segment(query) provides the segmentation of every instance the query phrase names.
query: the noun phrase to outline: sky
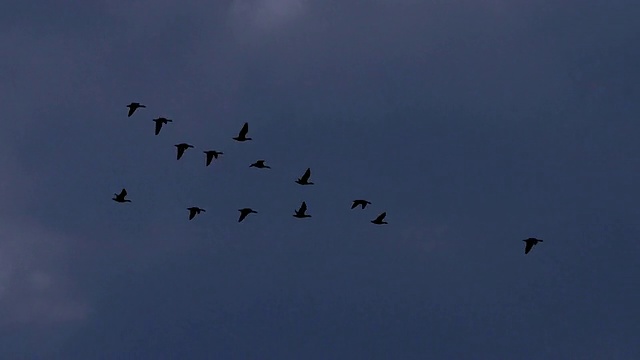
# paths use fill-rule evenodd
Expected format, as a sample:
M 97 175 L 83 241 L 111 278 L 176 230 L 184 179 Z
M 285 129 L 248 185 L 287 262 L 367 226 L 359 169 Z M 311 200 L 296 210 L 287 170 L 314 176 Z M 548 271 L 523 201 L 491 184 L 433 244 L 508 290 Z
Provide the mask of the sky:
M 640 3 L 634 0 L 507 0 L 319 0 L 131 1 L 11 0 L 0 3 L 0 167 L 0 359 L 407 359 L 640 359 L 639 235 L 640 114 Z M 230 139 L 249 121 L 252 140 L 241 144 Z M 224 155 L 207 168 L 202 150 L 223 150 Z M 155 137 L 152 119 L 161 116 L 174 119 Z M 133 202 L 119 205 L 110 198 L 124 186 Z M 525 256 L 523 239 L 530 236 L 545 240 Z M 293 183 L 309 166 L 312 170 L 312 187 Z M 291 216 L 303 200 L 313 218 L 297 219 Z M 182 142 L 195 145 L 177 162 L 174 144 Z M 365 209 L 350 210 L 351 201 L 361 197 L 373 203 Z M 238 224 L 238 209 L 245 207 L 259 211 Z M 379 227 L 368 222 L 385 210 L 389 224 Z M 147 105 L 128 118 L 126 104 L 135 101 Z M 198 206 L 207 210 L 189 222 L 187 207 Z M 257 159 L 265 159 L 271 170 L 248 168 Z

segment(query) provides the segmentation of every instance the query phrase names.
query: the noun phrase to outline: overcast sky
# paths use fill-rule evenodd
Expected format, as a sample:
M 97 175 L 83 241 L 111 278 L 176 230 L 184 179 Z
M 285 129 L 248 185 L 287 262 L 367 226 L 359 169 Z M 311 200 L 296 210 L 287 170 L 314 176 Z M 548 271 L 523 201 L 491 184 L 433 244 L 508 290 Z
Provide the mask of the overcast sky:
M 640 3 L 636 0 L 422 0 L 258 0 L 172 1 L 164 0 L 26 1 L 10 0 L 0 3 L 0 167 L 0 359 L 153 359 L 456 359 L 640 359 L 640 244 L 639 240 L 640 126 Z M 239 143 L 231 140 L 247 120 L 253 141 Z M 224 155 L 207 168 L 202 150 L 223 150 Z M 161 116 L 174 119 L 155 137 L 152 119 Z M 311 166 L 313 186 L 299 186 L 293 181 Z M 312 219 L 297 219 L 290 215 L 305 200 Z M 174 144 L 182 142 L 195 145 L 177 162 Z M 125 186 L 132 203 L 118 204 L 110 199 Z M 525 256 L 522 238 L 545 239 Z M 238 208 L 251 207 L 259 212 L 238 223 Z M 147 106 L 128 118 L 126 105 L 134 100 Z M 385 210 L 389 224 L 379 227 L 368 222 Z M 356 197 L 373 202 L 365 210 L 349 208 Z M 207 211 L 189 222 L 187 207 L 200 206 Z M 248 168 L 257 159 L 265 159 L 271 170 Z

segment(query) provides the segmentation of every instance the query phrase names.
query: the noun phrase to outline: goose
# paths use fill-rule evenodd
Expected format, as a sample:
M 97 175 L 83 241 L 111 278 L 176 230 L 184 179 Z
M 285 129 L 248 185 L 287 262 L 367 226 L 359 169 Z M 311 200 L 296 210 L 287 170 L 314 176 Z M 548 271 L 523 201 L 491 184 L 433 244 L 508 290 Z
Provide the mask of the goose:
M 265 165 L 265 160 L 259 160 L 257 161 L 249 166 L 249 167 L 253 167 L 260 168 L 260 169 L 265 168 L 270 169 L 271 167 L 267 165 Z
M 369 204 L 371 204 L 371 202 L 364 200 L 359 199 L 357 200 L 353 200 L 353 205 L 352 203 L 351 209 L 353 209 L 360 205 L 362 208 L 363 210 Z
M 190 148 L 194 148 L 194 146 L 186 143 L 180 143 L 173 146 L 177 147 L 177 160 L 180 160 L 184 153 L 186 149 Z
M 173 122 L 171 121 L 173 120 L 162 117 L 161 117 L 152 120 L 155 122 L 155 135 L 158 135 L 164 123 L 164 125 L 168 124 L 168 122 Z
M 303 201 L 299 209 L 297 210 L 295 210 L 295 214 L 292 215 L 295 217 L 300 218 L 304 218 L 311 217 L 311 215 L 306 214 L 307 207 L 306 202 Z
M 302 177 L 297 179 L 295 182 L 301 185 L 312 185 L 315 183 L 307 181 L 311 175 L 311 171 L 308 167 Z
M 253 213 L 257 213 L 258 212 L 250 208 L 244 208 L 237 210 L 240 211 L 240 216 L 238 220 L 238 222 L 242 222 L 249 214 Z
M 135 111 L 139 108 L 146 108 L 146 106 L 137 102 L 133 102 L 126 106 L 127 107 L 129 108 L 128 115 L 128 117 L 131 117 Z
M 126 189 L 123 188 L 120 193 L 121 194 L 114 193 L 114 197 L 112 199 L 115 201 L 121 203 L 130 202 L 132 201 L 124 198 L 127 196 L 127 192 Z
M 213 158 L 218 159 L 218 156 L 224 154 L 223 152 L 219 152 L 214 150 L 207 150 L 209 151 L 204 151 L 202 152 L 206 154 L 206 166 L 209 166 L 211 163 L 213 159 Z
M 371 221 L 374 224 L 380 225 L 385 224 L 389 224 L 386 222 L 382 220 L 386 217 L 386 212 L 383 212 L 375 219 Z
M 540 242 L 543 242 L 543 240 L 534 238 L 529 238 L 521 241 L 523 241 L 526 243 L 525 248 L 525 254 L 528 254 L 532 249 L 532 248 Z
M 202 212 L 206 212 L 206 210 L 198 207 L 190 207 L 186 209 L 189 210 L 189 220 L 191 220 L 197 215 L 195 214 L 199 214 Z
M 237 141 L 243 142 L 244 141 L 251 140 L 253 139 L 245 136 L 247 135 L 249 128 L 248 129 L 248 124 L 249 123 L 245 122 L 237 137 L 235 137 L 231 138 Z

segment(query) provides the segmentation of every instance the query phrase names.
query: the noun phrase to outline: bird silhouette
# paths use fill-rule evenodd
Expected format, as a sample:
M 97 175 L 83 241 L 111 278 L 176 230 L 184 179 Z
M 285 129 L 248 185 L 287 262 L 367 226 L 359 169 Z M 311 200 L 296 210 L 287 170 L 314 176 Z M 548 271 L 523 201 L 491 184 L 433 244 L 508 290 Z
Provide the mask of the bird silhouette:
M 177 160 L 180 160 L 184 153 L 186 149 L 190 148 L 194 148 L 195 147 L 191 145 L 186 143 L 180 143 L 173 146 L 177 147 Z
M 120 203 L 130 202 L 132 201 L 124 198 L 127 196 L 127 192 L 126 189 L 123 188 L 119 194 L 115 193 L 114 194 L 113 200 Z
M 213 159 L 213 158 L 218 159 L 218 156 L 224 154 L 223 152 L 219 152 L 214 150 L 207 150 L 209 151 L 204 151 L 202 152 L 206 154 L 206 166 L 209 166 L 211 163 Z
M 369 204 L 371 204 L 371 202 L 364 200 L 359 199 L 357 200 L 353 200 L 353 205 L 352 203 L 351 209 L 353 209 L 360 205 L 362 208 L 363 210 Z
M 307 207 L 306 202 L 303 201 L 299 209 L 297 210 L 294 211 L 296 212 L 292 215 L 295 217 L 300 218 L 304 218 L 311 217 L 311 215 L 306 214 Z
M 389 224 L 386 222 L 382 220 L 386 217 L 386 212 L 383 212 L 375 219 L 371 221 L 374 224 L 380 225 L 385 224 Z
M 190 207 L 186 209 L 189 210 L 189 220 L 191 220 L 197 215 L 195 214 L 199 214 L 202 212 L 206 212 L 206 210 L 198 207 Z
M 525 248 L 525 254 L 528 254 L 532 249 L 532 248 L 540 242 L 543 242 L 543 240 L 534 238 L 529 238 L 521 241 L 523 241 L 526 243 Z
M 237 137 L 235 137 L 231 138 L 237 141 L 244 142 L 242 141 L 252 140 L 252 138 L 246 137 L 247 134 L 249 129 L 248 124 L 249 123 L 245 122 Z
M 135 111 L 139 108 L 146 108 L 146 106 L 137 102 L 133 102 L 126 106 L 127 107 L 129 108 L 128 115 L 128 117 L 131 117 Z
M 302 177 L 297 179 L 295 182 L 301 185 L 312 185 L 315 183 L 307 181 L 311 175 L 311 171 L 308 167 Z
M 161 117 L 152 120 L 155 122 L 155 135 L 158 135 L 164 123 L 164 125 L 168 124 L 168 122 L 173 122 L 171 121 L 173 120 L 162 117 Z
M 249 166 L 249 167 L 264 168 L 270 169 L 272 167 L 265 165 L 265 160 L 259 160 L 257 161 Z
M 250 208 L 244 208 L 237 210 L 240 211 L 240 215 L 238 221 L 238 222 L 242 222 L 249 214 L 253 213 L 257 213 L 258 212 Z

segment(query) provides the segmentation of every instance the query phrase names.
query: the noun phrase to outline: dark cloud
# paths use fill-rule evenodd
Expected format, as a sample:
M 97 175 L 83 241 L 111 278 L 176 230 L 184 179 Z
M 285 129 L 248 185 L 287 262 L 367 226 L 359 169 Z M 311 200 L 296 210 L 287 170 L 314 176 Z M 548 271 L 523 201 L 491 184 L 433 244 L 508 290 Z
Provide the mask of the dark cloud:
M 640 8 L 635 2 L 619 0 L 606 7 L 596 2 L 465 1 L 387 1 L 236 0 L 215 3 L 148 1 L 2 3 L 0 42 L 3 46 L 0 104 L 5 120 L 0 122 L 1 213 L 0 252 L 0 352 L 36 359 L 171 358 L 344 358 L 460 359 L 486 357 L 529 359 L 632 358 L 640 352 L 632 335 L 638 332 L 633 311 L 640 295 L 634 288 L 637 227 L 637 86 L 640 71 L 632 60 L 638 52 L 635 22 Z M 242 144 L 230 140 L 247 120 L 254 141 Z M 300 187 L 293 181 L 311 166 L 316 186 Z M 205 168 L 203 149 L 224 150 L 225 156 Z M 531 236 L 546 239 L 525 257 L 521 239 Z M 152 119 L 160 115 L 175 120 L 154 137 Z M 304 199 L 313 218 L 301 221 L 290 216 Z M 197 146 L 176 162 L 174 144 L 185 141 Z M 365 211 L 349 210 L 351 199 L 365 197 L 373 202 Z M 109 198 L 125 186 L 133 203 L 117 204 Z M 127 119 L 125 104 L 136 100 L 148 106 Z M 237 224 L 238 209 L 247 206 L 260 212 Z M 375 228 L 368 221 L 387 210 L 389 225 Z M 189 222 L 188 206 L 200 206 L 208 211 Z M 248 168 L 256 159 L 266 159 L 272 170 Z

